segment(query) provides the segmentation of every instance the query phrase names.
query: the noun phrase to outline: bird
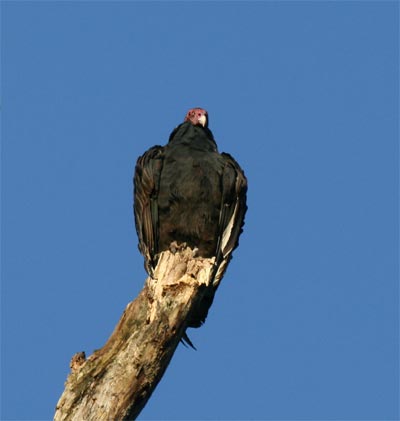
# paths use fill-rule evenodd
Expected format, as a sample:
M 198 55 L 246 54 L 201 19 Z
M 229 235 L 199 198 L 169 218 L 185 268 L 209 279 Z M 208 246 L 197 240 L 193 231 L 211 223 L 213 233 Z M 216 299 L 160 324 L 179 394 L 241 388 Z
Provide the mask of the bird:
M 134 175 L 134 211 L 135 225 L 139 241 L 139 250 L 144 255 L 146 273 L 153 277 L 160 253 L 170 249 L 175 244 L 184 244 L 194 250 L 197 256 L 215 259 L 211 286 L 196 309 L 192 313 L 186 327 L 198 328 L 205 322 L 215 294 L 243 230 L 246 211 L 247 178 L 239 165 L 229 153 L 219 153 L 215 139 L 209 127 L 208 113 L 204 108 L 197 107 L 189 110 L 184 119 L 170 134 L 167 144 L 153 146 L 137 159 Z M 183 337 L 190 346 L 194 347 L 185 333 Z

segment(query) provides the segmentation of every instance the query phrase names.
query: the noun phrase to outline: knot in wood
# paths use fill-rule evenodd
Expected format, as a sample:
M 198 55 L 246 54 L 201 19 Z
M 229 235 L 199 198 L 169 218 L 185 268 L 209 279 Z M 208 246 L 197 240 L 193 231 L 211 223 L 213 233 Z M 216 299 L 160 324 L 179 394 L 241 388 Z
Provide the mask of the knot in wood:
M 70 362 L 70 367 L 72 371 L 73 372 L 81 368 L 86 361 L 86 356 L 85 352 L 77 352 L 72 358 Z

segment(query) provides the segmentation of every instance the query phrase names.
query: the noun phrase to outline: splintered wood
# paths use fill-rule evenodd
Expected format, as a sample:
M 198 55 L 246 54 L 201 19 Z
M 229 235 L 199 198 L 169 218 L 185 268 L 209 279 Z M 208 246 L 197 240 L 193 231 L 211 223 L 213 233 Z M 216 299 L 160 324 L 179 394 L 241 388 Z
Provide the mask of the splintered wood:
M 193 250 L 186 248 L 173 253 L 166 251 L 161 254 L 155 273 L 155 279 L 148 278 L 143 289 L 135 300 L 128 304 L 114 331 L 104 347 L 96 351 L 87 359 L 82 352 L 75 355 L 71 362 L 71 372 L 67 379 L 64 392 L 58 401 L 54 421 L 71 420 L 134 420 L 143 408 L 164 373 L 185 330 L 191 313 L 201 300 L 210 283 L 214 260 L 195 257 Z

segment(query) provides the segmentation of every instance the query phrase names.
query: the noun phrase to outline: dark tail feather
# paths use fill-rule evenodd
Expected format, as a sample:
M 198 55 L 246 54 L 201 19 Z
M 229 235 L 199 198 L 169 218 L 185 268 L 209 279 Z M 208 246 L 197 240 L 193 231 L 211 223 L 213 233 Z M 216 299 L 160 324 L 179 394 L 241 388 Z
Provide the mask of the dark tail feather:
M 185 347 L 188 347 L 188 344 L 192 349 L 197 350 L 186 333 L 186 331 L 182 336 L 182 337 L 180 341 Z

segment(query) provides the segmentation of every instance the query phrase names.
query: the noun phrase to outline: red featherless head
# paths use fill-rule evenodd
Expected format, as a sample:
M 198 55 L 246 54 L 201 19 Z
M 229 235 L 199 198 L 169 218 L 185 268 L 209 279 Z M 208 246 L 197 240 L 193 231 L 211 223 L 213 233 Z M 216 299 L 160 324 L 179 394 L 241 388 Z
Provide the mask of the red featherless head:
M 184 121 L 189 121 L 194 125 L 200 125 L 204 127 L 208 127 L 208 114 L 206 110 L 201 108 L 194 108 L 189 110 L 186 116 Z

